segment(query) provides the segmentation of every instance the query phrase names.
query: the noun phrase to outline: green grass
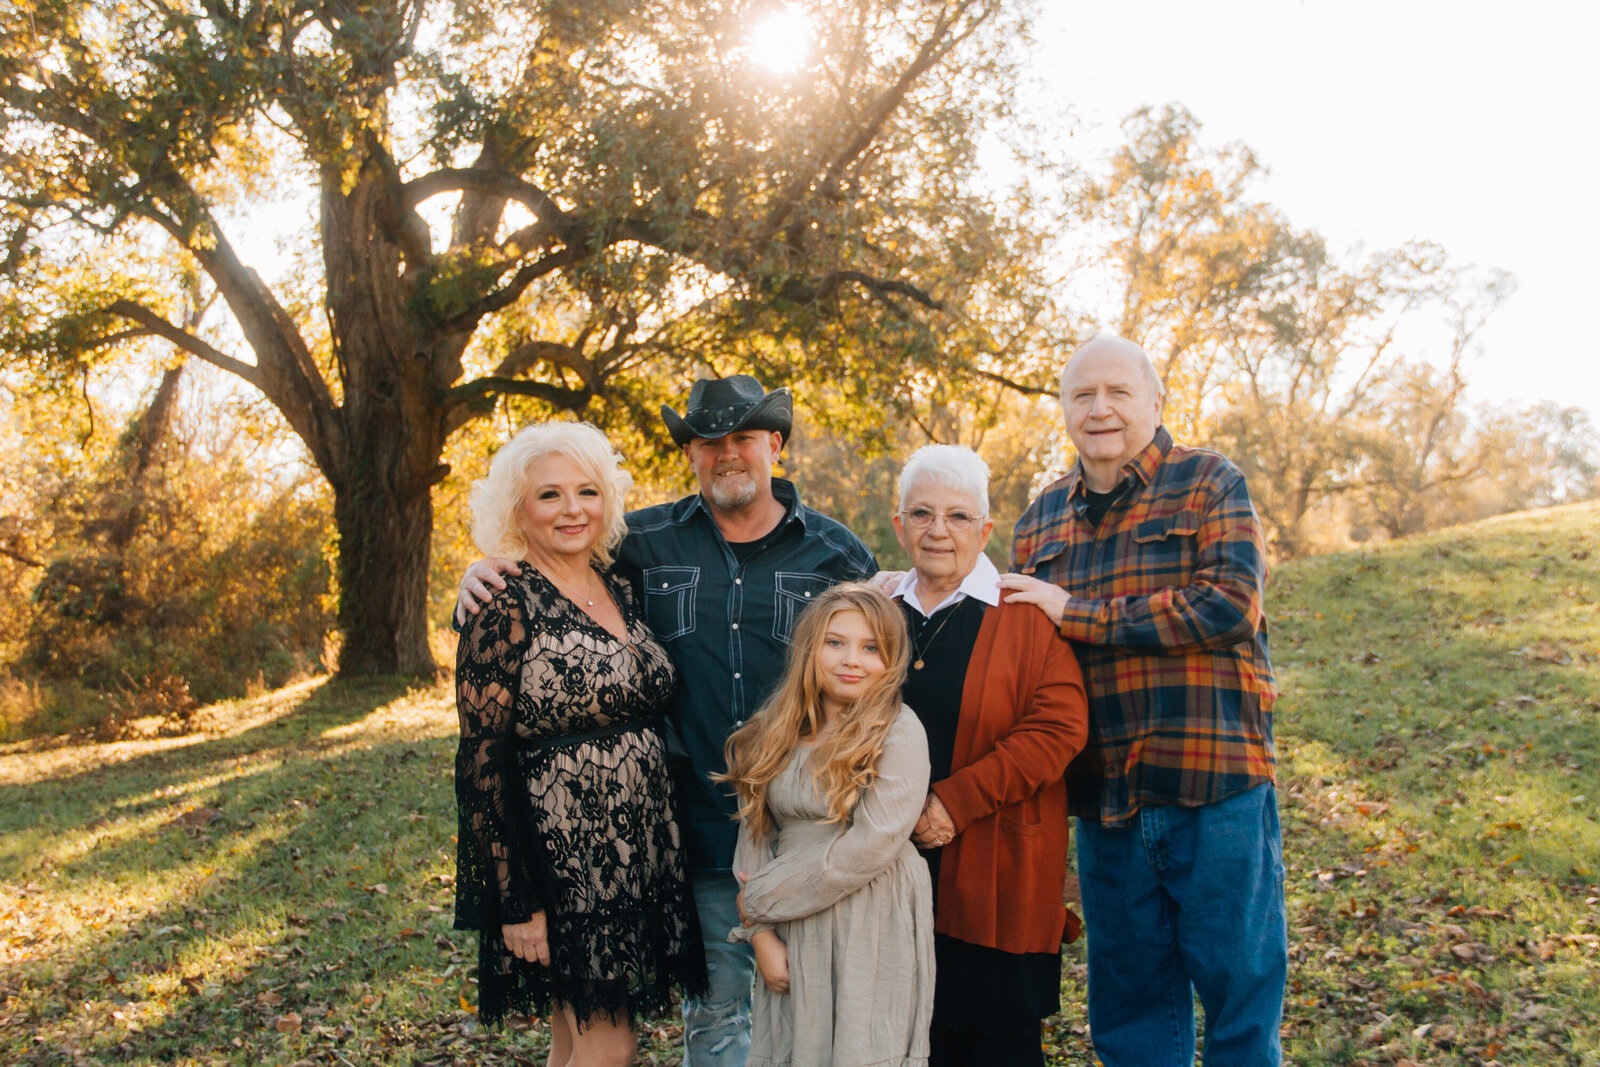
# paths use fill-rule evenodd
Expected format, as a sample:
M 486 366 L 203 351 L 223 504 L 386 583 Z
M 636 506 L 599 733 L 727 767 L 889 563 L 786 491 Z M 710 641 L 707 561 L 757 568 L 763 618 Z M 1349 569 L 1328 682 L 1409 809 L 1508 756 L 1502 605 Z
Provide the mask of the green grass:
M 1588 506 L 1517 516 L 1398 544 L 1287 565 L 1274 576 L 1269 603 L 1282 697 L 1278 715 L 1292 961 L 1285 1030 L 1287 1062 L 1299 1064 L 1509 1064 L 1600 1066 L 1600 548 L 1600 508 Z M 381 681 L 359 684 L 309 683 L 204 710 L 199 735 L 98 744 L 25 743 L 0 748 L 0 1062 L 28 1064 L 504 1064 L 542 1062 L 542 1026 L 486 1034 L 471 1016 L 473 935 L 451 930 L 454 718 L 446 692 Z M 1089 1064 L 1080 943 L 1063 960 L 1064 1011 L 1049 1030 L 1054 1063 Z M 675 1026 L 658 1020 L 642 1044 L 644 1062 L 677 1063 Z
M 1274 656 L 1283 695 L 1278 715 L 1293 963 L 1286 1036 L 1287 1058 L 1296 1063 L 1600 1064 L 1600 696 L 1600 508 L 1589 505 L 1513 516 L 1366 551 L 1308 560 L 1283 569 L 1272 587 Z

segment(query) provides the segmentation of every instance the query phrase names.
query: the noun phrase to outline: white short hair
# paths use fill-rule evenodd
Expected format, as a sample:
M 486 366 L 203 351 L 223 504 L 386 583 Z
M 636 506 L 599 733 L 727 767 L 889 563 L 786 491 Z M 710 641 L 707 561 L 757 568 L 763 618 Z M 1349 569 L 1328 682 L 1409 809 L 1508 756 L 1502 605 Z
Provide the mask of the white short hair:
M 899 508 L 904 509 L 913 489 L 924 481 L 935 481 L 964 493 L 987 515 L 989 507 L 988 489 L 989 467 L 972 449 L 954 445 L 930 444 L 917 449 L 904 464 L 898 478 Z
M 484 555 L 521 559 L 529 546 L 518 519 L 529 487 L 530 466 L 545 456 L 559 454 L 571 460 L 600 490 L 604 506 L 601 537 L 592 553 L 603 566 L 610 566 L 614 550 L 625 534 L 624 499 L 633 479 L 620 465 L 620 458 L 605 435 L 590 423 L 551 421 L 525 427 L 493 455 L 487 477 L 472 484 L 470 499 L 475 544 Z

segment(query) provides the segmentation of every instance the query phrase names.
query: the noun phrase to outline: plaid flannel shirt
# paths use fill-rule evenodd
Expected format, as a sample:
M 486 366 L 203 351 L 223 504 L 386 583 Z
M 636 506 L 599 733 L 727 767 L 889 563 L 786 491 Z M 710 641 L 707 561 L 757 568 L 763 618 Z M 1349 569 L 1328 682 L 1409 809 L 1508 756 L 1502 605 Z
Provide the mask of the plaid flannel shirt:
M 1176 445 L 1166 428 L 1158 428 L 1153 442 L 1123 468 L 1131 487 L 1094 528 L 1084 515 L 1088 507 L 1080 466 L 1045 490 L 1029 507 L 1016 526 L 1011 569 L 1054 583 L 1071 595 L 1059 631 L 1075 645 L 1089 694 L 1089 741 L 1066 774 L 1074 813 L 1112 825 L 1124 824 L 1145 804 L 1205 805 L 1233 796 L 1275 778 L 1272 708 L 1275 694 L 1262 601 L 1266 572 L 1262 531 L 1239 469 L 1216 452 Z

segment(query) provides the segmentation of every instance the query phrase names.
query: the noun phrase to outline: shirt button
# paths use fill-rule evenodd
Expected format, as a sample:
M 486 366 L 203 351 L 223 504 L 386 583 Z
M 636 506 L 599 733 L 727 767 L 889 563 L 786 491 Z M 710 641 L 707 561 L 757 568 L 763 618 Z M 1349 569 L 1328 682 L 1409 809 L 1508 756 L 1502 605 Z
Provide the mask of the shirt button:
M 661 587 L 664 589 L 669 588 L 669 583 L 667 582 L 663 582 Z
M 733 623 L 731 628 L 736 632 L 739 628 L 739 623 Z
M 736 578 L 734 582 L 735 585 L 742 585 L 742 579 Z
M 742 676 L 740 672 L 735 672 L 733 675 L 734 680 L 739 680 Z
M 812 595 L 810 591 L 804 591 L 804 597 L 809 599 Z

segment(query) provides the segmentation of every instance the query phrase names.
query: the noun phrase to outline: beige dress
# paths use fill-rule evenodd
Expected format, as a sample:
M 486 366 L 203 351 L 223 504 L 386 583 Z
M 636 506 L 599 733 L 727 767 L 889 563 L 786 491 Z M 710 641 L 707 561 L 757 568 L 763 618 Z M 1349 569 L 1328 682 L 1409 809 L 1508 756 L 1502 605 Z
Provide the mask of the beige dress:
M 733 868 L 751 875 L 743 893 L 750 926 L 734 929 L 732 939 L 744 940 L 761 928 L 773 928 L 787 945 L 791 992 L 777 995 L 756 978 L 749 1067 L 917 1067 L 926 1064 L 934 982 L 932 892 L 927 866 L 908 839 L 927 795 L 929 766 L 924 728 L 909 709 L 903 709 L 886 740 L 875 783 L 863 792 L 848 824 L 826 823 L 828 811 L 807 769 L 810 748 L 800 749 L 770 786 L 767 800 L 778 831 L 757 842 L 741 831 Z

